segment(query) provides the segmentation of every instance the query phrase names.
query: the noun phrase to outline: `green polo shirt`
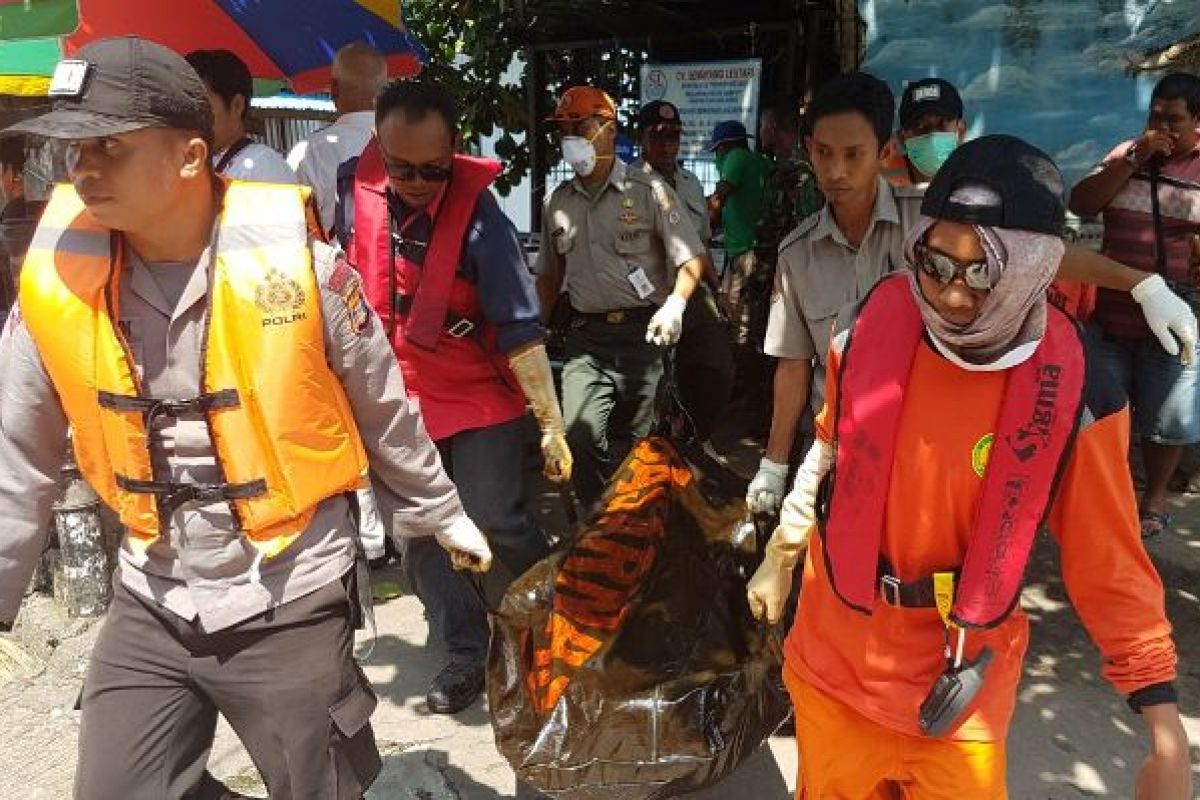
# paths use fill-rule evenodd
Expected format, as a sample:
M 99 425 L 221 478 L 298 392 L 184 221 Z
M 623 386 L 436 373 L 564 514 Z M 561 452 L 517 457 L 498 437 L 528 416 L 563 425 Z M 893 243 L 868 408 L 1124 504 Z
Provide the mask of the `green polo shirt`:
M 725 200 L 722 210 L 722 225 L 725 235 L 725 251 L 732 258 L 754 248 L 756 243 L 756 229 L 762 214 L 765 180 L 769 167 L 768 159 L 762 155 L 743 148 L 738 148 L 729 152 L 719 165 L 719 180 L 729 184 L 735 189 Z

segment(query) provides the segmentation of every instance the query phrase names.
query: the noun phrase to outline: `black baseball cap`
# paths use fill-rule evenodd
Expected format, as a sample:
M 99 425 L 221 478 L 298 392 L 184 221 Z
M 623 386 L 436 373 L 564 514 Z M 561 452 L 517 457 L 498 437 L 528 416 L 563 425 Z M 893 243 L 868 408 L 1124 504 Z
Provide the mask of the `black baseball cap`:
M 911 128 L 925 115 L 935 114 L 949 120 L 962 119 L 964 111 L 962 100 L 957 89 L 948 81 L 938 78 L 927 78 L 907 84 L 903 92 L 899 108 L 899 120 L 901 128 Z
M 963 144 L 954 151 L 934 177 L 926 191 L 921 206 L 922 216 L 989 227 L 1016 229 L 1061 236 L 1065 219 L 1064 186 L 1061 173 L 1051 158 L 1041 150 L 1014 136 L 998 134 L 981 137 Z
M 637 119 L 638 129 L 643 132 L 660 127 L 682 128 L 682 123 L 678 108 L 672 103 L 660 100 L 647 103 L 640 108 Z
M 48 94 L 54 105 L 49 113 L 20 122 L 4 130 L 2 135 L 25 134 L 61 139 L 80 139 L 108 136 L 151 127 L 173 128 L 211 135 L 213 118 L 205 84 L 181 55 L 159 44 L 135 36 L 96 40 L 56 66 Z

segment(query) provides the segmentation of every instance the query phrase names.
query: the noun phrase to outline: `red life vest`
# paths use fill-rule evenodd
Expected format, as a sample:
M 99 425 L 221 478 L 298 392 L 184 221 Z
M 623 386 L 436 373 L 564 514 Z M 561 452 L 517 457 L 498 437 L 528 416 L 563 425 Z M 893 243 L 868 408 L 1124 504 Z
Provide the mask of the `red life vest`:
M 1061 309 L 1077 321 L 1083 323 L 1090 319 L 1095 306 L 1096 298 L 1096 286 L 1073 281 L 1059 280 L 1052 283 L 1047 292 L 1048 301 Z
M 1059 310 L 1048 306 L 1046 330 L 1042 342 L 1031 358 L 1011 369 L 965 560 L 958 577 L 950 620 L 961 627 L 991 627 L 1002 621 L 1016 604 L 1033 539 L 1051 505 L 1060 472 L 1069 455 L 1083 405 L 1085 355 L 1077 327 Z M 853 609 L 870 614 L 878 597 L 885 509 L 906 387 L 917 347 L 921 346 L 925 328 L 906 275 L 885 277 L 862 303 L 844 347 L 839 375 L 834 468 L 826 478 L 820 517 L 827 571 L 836 594 Z
M 348 248 L 361 275 L 367 298 L 385 326 L 402 369 L 409 395 L 418 400 L 429 436 L 436 442 L 466 430 L 492 426 L 519 418 L 525 412 L 525 399 L 502 354 L 497 351 L 495 331 L 484 318 L 476 286 L 458 273 L 466 236 L 479 196 L 488 189 L 500 169 L 496 162 L 455 155 L 451 179 L 436 215 L 424 265 L 416 265 L 393 251 L 387 197 L 388 178 L 380 149 L 374 137 L 361 155 L 355 176 L 353 236 Z M 462 336 L 447 329 L 447 318 L 470 322 L 474 329 Z M 406 297 L 407 315 L 397 309 L 398 297 Z

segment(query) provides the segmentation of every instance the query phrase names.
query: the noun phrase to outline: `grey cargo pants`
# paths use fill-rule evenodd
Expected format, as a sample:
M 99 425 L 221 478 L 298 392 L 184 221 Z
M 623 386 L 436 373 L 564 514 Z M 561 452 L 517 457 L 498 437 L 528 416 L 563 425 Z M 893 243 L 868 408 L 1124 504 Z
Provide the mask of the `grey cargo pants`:
M 93 652 L 84 686 L 79 761 L 75 786 L 75 800 L 217 800 L 232 796 L 205 771 L 219 712 L 224 715 L 248 750 L 274 800 L 358 800 L 374 780 L 381 767 L 369 718 L 377 702 L 374 693 L 353 658 L 352 583 L 349 576 L 228 630 L 208 633 L 116 583 L 113 602 Z

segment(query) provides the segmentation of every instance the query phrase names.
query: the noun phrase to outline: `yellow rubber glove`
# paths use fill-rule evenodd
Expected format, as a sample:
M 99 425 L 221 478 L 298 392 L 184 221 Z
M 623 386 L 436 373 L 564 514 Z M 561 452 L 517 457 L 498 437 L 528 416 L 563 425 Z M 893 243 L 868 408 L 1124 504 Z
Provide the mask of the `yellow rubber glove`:
M 796 476 L 794 487 L 783 502 L 780 523 L 766 546 L 764 560 L 748 583 L 747 596 L 751 612 L 755 618 L 773 625 L 780 620 L 791 591 L 793 569 L 807 549 L 809 537 L 815 526 L 815 505 L 818 485 L 833 463 L 833 451 L 830 445 L 818 439 L 808 453 Z
M 553 379 L 547 354 L 544 345 L 538 344 L 509 356 L 509 364 L 531 406 L 541 432 L 541 449 L 544 460 L 544 474 L 549 480 L 559 483 L 569 482 L 572 473 L 573 459 L 566 440 L 564 422 L 554 388 Z

